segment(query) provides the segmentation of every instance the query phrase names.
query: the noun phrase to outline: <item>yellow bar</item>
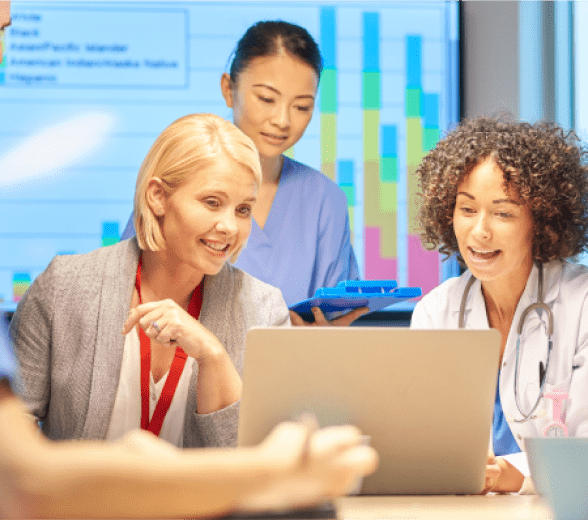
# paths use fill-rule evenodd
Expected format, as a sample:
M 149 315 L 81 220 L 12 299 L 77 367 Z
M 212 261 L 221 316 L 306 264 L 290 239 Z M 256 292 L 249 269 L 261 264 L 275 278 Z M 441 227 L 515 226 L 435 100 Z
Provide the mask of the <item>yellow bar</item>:
M 407 118 L 406 121 L 407 156 L 407 166 L 418 166 L 423 158 L 422 124 L 420 118 Z
M 322 163 L 321 164 L 321 172 L 332 180 L 336 182 L 336 164 L 333 162 L 324 162 Z
M 408 233 L 413 234 L 420 235 L 420 227 L 417 218 L 420 207 L 420 199 L 417 195 L 419 187 L 416 172 L 417 166 L 409 166 L 407 169 L 407 187 L 408 191 L 407 195 L 408 215 Z
M 320 120 L 321 150 L 321 168 L 324 174 L 333 180 L 336 180 L 335 166 L 337 155 L 337 118 L 336 114 L 321 113 Z M 332 163 L 333 164 L 333 168 L 326 166 Z
M 367 195 L 364 201 L 365 217 L 365 226 L 382 226 L 382 216 L 378 199 L 380 191 L 379 168 L 379 161 L 366 161 L 364 164 L 364 193 Z
M 379 163 L 380 159 L 379 148 L 379 111 L 375 110 L 363 110 L 363 133 L 364 161 L 374 161 Z M 365 193 L 370 193 L 366 191 Z

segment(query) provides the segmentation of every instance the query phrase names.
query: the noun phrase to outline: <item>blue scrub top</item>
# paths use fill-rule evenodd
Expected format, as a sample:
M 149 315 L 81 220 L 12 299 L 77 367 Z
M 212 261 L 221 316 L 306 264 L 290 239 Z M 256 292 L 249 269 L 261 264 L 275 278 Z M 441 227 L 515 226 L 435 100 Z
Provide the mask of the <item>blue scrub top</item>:
M 499 386 L 497 383 L 493 422 L 493 444 L 494 454 L 497 456 L 501 456 L 509 454 L 518 453 L 521 451 L 512 433 L 504 415 L 501 403 L 499 391 Z
M 313 296 L 318 288 L 336 286 L 339 281 L 359 280 L 359 269 L 350 239 L 350 228 L 346 195 L 334 182 L 320 172 L 284 156 L 284 161 L 277 191 L 267 221 L 262 230 L 254 220 L 249 241 L 235 265 L 255 277 L 280 289 L 288 306 Z
M 253 218 L 252 230 L 247 244 L 235 265 L 249 274 L 280 289 L 288 306 L 313 296 L 318 288 L 336 286 L 339 281 L 359 280 L 359 269 L 350 239 L 350 227 L 346 195 L 334 182 L 320 172 L 284 156 L 284 161 L 277 191 L 264 228 L 260 228 Z M 135 236 L 132 214 L 120 240 Z

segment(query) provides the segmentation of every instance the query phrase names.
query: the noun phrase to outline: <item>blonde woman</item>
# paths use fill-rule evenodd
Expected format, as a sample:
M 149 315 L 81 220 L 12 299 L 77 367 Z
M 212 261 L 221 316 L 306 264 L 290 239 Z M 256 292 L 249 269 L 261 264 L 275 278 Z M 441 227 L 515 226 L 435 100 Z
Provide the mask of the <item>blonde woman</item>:
M 134 208 L 137 237 L 87 254 L 56 257 L 31 287 L 18 306 L 11 328 L 22 370 L 23 399 L 50 439 L 116 439 L 136 428 L 147 429 L 178 447 L 235 446 L 245 334 L 251 326 L 289 325 L 289 314 L 280 292 L 234 267 L 226 260 L 237 257 L 248 238 L 261 175 L 258 153 L 252 141 L 232 124 L 209 113 L 181 117 L 162 132 L 146 156 L 138 175 Z

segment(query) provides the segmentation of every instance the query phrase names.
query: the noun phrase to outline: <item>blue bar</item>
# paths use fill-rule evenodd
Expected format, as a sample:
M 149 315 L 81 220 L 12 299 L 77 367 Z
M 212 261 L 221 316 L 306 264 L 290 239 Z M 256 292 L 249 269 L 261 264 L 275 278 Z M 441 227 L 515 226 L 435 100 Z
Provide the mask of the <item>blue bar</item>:
M 423 113 L 423 127 L 432 127 L 439 128 L 439 94 L 423 94 L 423 106 L 424 104 Z
M 364 63 L 363 72 L 380 72 L 379 61 L 379 45 L 380 41 L 379 32 L 379 13 L 372 13 L 368 12 L 363 14 L 363 22 L 364 34 L 363 32 Z
M 354 165 L 353 161 L 349 160 L 338 160 L 338 180 L 340 186 L 354 186 Z
M 119 223 L 117 222 L 103 222 L 102 227 L 102 237 L 114 237 L 119 238 Z
M 323 59 L 323 67 L 326 69 L 336 69 L 336 27 L 335 8 L 325 7 L 320 9 L 320 48 Z
M 422 79 L 421 75 L 422 69 L 422 38 L 419 36 L 407 36 L 406 45 L 407 54 L 406 55 L 407 88 L 418 88 L 422 87 Z
M 541 2 L 519 2 L 519 32 L 518 39 L 519 57 L 519 92 L 525 94 L 519 96 L 519 116 L 521 120 L 533 123 L 544 118 L 543 104 L 544 100 L 543 83 L 544 73 L 542 62 L 543 57 L 542 46 L 536 43 L 542 41 L 543 35 L 543 29 L 542 12 L 543 6 Z
M 555 16 L 555 83 L 555 119 L 558 124 L 566 129 L 572 128 L 574 119 L 573 86 L 574 81 L 573 76 L 573 34 L 572 28 L 573 24 L 573 3 L 569 2 L 554 2 Z
M 395 125 L 384 125 L 381 127 L 382 147 L 382 157 L 393 157 L 397 156 L 397 129 Z

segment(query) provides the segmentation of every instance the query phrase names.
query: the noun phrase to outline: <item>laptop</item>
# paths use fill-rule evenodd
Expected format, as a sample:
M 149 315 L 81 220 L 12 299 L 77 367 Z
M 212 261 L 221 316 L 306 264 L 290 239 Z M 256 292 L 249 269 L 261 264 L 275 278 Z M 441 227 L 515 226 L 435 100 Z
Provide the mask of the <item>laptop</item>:
M 353 423 L 371 438 L 369 443 L 379 452 L 380 462 L 376 473 L 363 479 L 362 494 L 476 494 L 483 489 L 497 381 L 501 334 L 496 330 L 414 330 L 406 328 L 372 327 L 293 327 L 289 328 L 253 328 L 247 334 L 239 424 L 238 443 L 241 447 L 258 444 L 280 421 L 289 420 L 305 412 L 314 412 L 321 426 Z

